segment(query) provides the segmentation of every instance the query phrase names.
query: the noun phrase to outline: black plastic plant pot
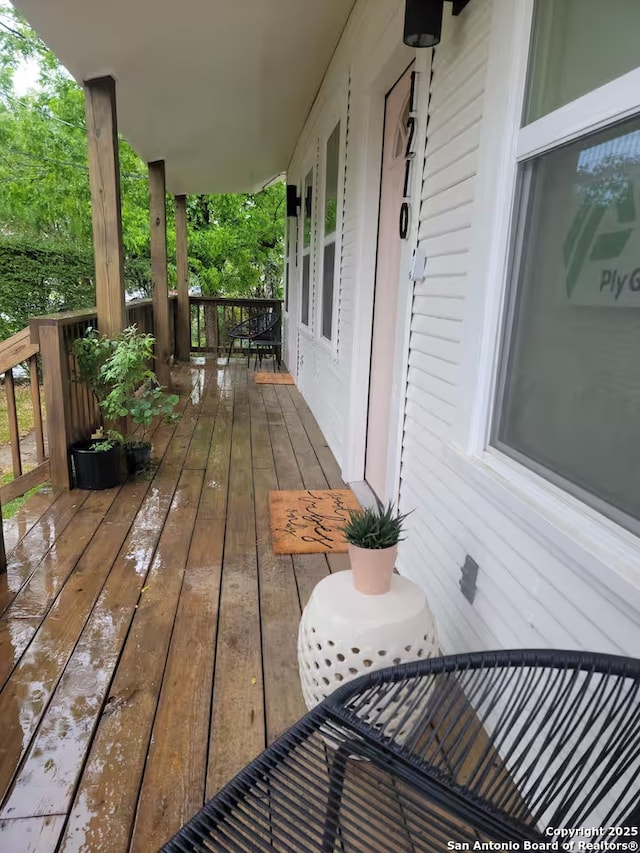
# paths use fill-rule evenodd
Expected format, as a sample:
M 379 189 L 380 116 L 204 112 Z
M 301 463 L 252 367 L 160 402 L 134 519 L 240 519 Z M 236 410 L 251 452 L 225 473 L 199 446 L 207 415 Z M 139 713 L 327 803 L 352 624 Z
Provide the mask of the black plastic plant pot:
M 114 487 L 121 484 L 123 480 L 124 456 L 122 443 L 115 443 L 107 449 L 101 450 L 92 449 L 96 443 L 93 439 L 74 443 L 71 450 L 77 488 L 92 490 L 101 490 Z
M 141 443 L 125 443 L 125 449 L 128 474 L 135 474 L 146 470 L 150 467 L 152 446 L 148 441 Z

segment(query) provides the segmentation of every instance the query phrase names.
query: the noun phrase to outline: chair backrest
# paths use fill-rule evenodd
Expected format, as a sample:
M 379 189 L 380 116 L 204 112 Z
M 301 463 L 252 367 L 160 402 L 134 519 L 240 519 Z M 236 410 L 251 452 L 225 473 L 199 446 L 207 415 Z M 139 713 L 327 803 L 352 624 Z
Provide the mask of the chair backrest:
M 345 710 L 376 729 L 378 736 L 392 747 L 424 763 L 429 773 L 460 790 L 469 799 L 479 801 L 508 817 L 543 832 L 581 827 L 634 826 L 640 816 L 640 660 L 570 651 L 514 651 L 469 654 L 406 665 L 398 678 L 381 673 L 379 686 L 352 696 L 345 704 Z
M 253 339 L 267 336 L 270 332 L 278 326 L 280 319 L 279 313 L 274 311 L 267 311 L 253 314 L 246 319 L 229 330 L 228 334 L 230 338 L 246 338 Z
M 244 327 L 246 330 L 245 334 L 251 340 L 268 340 L 280 321 L 280 314 L 276 311 L 264 311 L 259 314 L 255 314 L 245 321 Z
M 249 326 L 249 335 L 253 338 L 266 337 L 268 333 L 276 327 L 280 318 L 278 312 L 268 311 L 255 315 L 249 319 L 248 328 Z

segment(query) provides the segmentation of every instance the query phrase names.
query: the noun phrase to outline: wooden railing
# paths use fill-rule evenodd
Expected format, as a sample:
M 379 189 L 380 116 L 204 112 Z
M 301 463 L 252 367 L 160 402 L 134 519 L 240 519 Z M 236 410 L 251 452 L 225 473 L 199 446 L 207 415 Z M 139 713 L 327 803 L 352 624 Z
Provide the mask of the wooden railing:
M 76 380 L 75 360 L 72 354 L 73 342 L 84 334 L 88 328 L 98 324 L 95 308 L 32 318 L 29 329 L 0 344 L 0 373 L 5 375 L 11 438 L 14 480 L 0 489 L 0 503 L 10 500 L 50 477 L 55 488 L 69 488 L 71 484 L 69 449 L 74 442 L 89 437 L 101 423 L 100 409 L 88 388 Z M 190 297 L 191 351 L 196 352 L 224 353 L 229 349 L 229 329 L 255 314 L 271 310 L 282 312 L 282 299 L 245 299 L 210 297 Z M 34 415 L 38 467 L 26 473 L 22 470 L 19 431 L 17 421 L 13 369 L 25 360 L 28 364 Z M 128 303 L 126 307 L 126 320 L 129 325 L 135 324 L 143 332 L 154 333 L 153 303 L 151 298 Z M 40 399 L 38 357 L 41 363 L 47 416 L 48 458 L 46 460 L 42 411 Z M 170 347 L 173 354 L 176 349 L 177 303 L 176 297 L 170 297 Z M 0 540 L 0 567 L 3 560 L 3 546 Z
M 32 342 L 29 329 L 25 329 L 0 344 L 0 375 L 4 375 L 4 385 L 7 403 L 7 412 L 12 460 L 13 480 L 0 486 L 0 573 L 6 569 L 6 557 L 2 524 L 2 505 L 22 495 L 30 489 L 49 479 L 49 464 L 45 457 L 44 434 L 38 363 L 39 345 Z M 23 364 L 27 365 L 33 414 L 36 458 L 37 465 L 26 472 L 23 462 L 14 370 Z
M 85 385 L 77 381 L 75 363 L 72 353 L 73 342 L 84 334 L 89 327 L 97 326 L 97 315 L 94 308 L 80 311 L 68 312 L 34 318 L 30 321 L 31 341 L 39 344 L 43 367 L 50 469 L 52 483 L 58 488 L 69 488 L 71 484 L 69 449 L 74 442 L 90 437 L 102 421 L 100 410 L 93 395 Z M 152 299 L 129 302 L 126 307 L 126 318 L 129 325 L 135 324 L 141 332 L 154 333 Z M 170 300 L 170 319 L 175 330 L 176 300 L 174 296 Z M 175 347 L 175 331 L 170 339 Z
M 4 383 L 12 459 L 13 480 L 6 484 L 0 486 L 0 505 L 7 503 L 48 479 L 49 475 L 49 465 L 45 457 L 43 419 L 40 393 L 38 355 L 40 351 L 39 345 L 31 340 L 29 329 L 25 329 L 0 344 L 0 375 L 4 375 Z M 26 365 L 28 370 L 31 401 L 33 413 L 35 448 L 37 465 L 30 470 L 24 468 L 16 396 L 15 369 L 22 364 Z
M 227 352 L 230 344 L 229 331 L 237 324 L 256 314 L 272 310 L 282 314 L 282 299 L 254 299 L 228 298 L 209 296 L 190 296 L 191 324 L 191 352 L 204 352 L 222 354 Z
M 31 340 L 39 344 L 43 368 L 44 391 L 47 414 L 47 431 L 52 482 L 59 488 L 69 488 L 71 483 L 69 453 L 69 446 L 74 442 L 90 436 L 100 423 L 100 415 L 97 404 L 88 388 L 83 384 L 74 381 L 75 367 L 72 351 L 73 341 L 82 336 L 88 328 L 96 325 L 97 317 L 95 310 L 83 310 L 36 317 L 30 320 Z
M 155 328 L 153 308 L 153 299 L 141 299 L 132 301 L 126 304 L 126 321 L 129 326 L 135 324 L 140 332 L 152 334 L 155 334 Z M 174 355 L 176 351 L 176 332 L 177 296 L 169 296 L 169 305 L 170 343 L 171 354 Z
M 140 332 L 154 334 L 154 326 L 153 303 L 153 299 L 139 299 L 127 303 L 125 307 L 126 315 L 126 322 L 128 326 L 135 324 Z
M 89 327 L 97 326 L 96 309 L 89 309 L 31 318 L 29 327 L 0 344 L 0 376 L 4 375 L 14 480 L 0 487 L 0 572 L 7 566 L 3 539 L 1 506 L 50 478 L 55 488 L 69 488 L 71 484 L 69 449 L 73 443 L 90 436 L 103 421 L 97 402 L 88 388 L 76 380 L 76 368 L 72 350 L 74 341 L 83 335 Z M 16 402 L 14 369 L 24 362 L 28 365 L 34 425 L 37 466 L 29 471 L 24 471 Z M 146 333 L 154 333 L 153 300 L 143 299 L 126 304 L 126 321 Z M 175 354 L 177 300 L 171 296 L 169 300 L 170 342 L 171 354 Z M 49 458 L 45 458 L 44 424 L 40 394 L 40 371 L 43 377 Z

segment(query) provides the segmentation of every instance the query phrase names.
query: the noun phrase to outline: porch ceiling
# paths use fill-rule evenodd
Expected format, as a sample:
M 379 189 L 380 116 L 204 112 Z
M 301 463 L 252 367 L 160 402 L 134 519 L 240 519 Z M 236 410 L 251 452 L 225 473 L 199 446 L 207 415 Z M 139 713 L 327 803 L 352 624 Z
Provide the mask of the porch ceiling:
M 164 0 L 56 0 L 15 0 L 15 4 L 78 81 L 111 74 L 117 81 L 119 130 L 145 161 L 166 160 L 168 191 L 175 193 L 197 193 L 254 190 L 286 169 L 298 136 L 355 0 L 182 0 L 178 4 Z

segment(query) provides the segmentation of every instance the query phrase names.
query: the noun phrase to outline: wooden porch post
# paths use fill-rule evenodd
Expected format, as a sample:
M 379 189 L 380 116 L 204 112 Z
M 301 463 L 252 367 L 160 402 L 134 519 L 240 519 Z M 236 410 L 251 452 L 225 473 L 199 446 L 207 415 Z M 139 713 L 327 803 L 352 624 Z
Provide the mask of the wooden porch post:
M 148 164 L 150 200 L 150 238 L 153 297 L 154 323 L 156 343 L 156 357 L 155 370 L 160 384 L 168 386 L 170 383 L 170 370 L 169 359 L 171 355 L 167 265 L 166 208 L 165 161 L 155 161 Z
M 120 178 L 117 127 L 115 82 L 112 77 L 102 77 L 84 82 L 89 166 L 96 279 L 96 299 L 99 331 L 111 337 L 115 336 L 125 327 L 124 257 L 122 239 Z
M 72 422 L 71 391 L 71 380 L 69 366 L 69 356 L 65 345 L 64 326 L 53 316 L 37 318 L 30 320 L 31 339 L 33 343 L 39 343 L 43 373 L 43 381 L 45 398 L 51 481 L 54 489 L 68 489 L 72 488 L 71 466 L 69 454 L 69 446 L 81 436 L 75 436 Z
M 175 195 L 176 217 L 176 255 L 178 294 L 177 313 L 177 359 L 188 362 L 190 356 L 191 342 L 191 327 L 189 297 L 188 242 L 187 232 L 186 195 Z

